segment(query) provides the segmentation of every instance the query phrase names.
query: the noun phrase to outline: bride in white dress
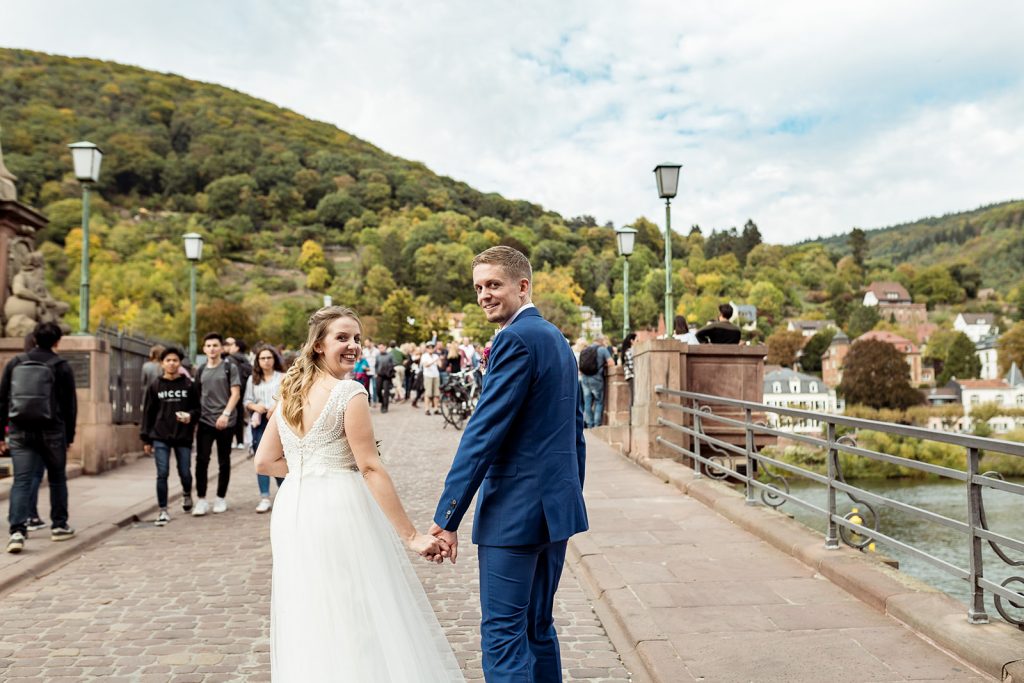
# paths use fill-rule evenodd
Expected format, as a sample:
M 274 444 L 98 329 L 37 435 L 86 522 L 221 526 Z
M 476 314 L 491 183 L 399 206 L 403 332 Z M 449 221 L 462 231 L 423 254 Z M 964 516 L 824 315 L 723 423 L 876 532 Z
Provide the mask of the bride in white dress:
M 379 459 L 365 390 L 359 382 L 343 379 L 359 357 L 361 326 L 354 312 L 342 307 L 325 307 L 310 317 L 308 341 L 282 381 L 280 401 L 255 457 L 258 473 L 286 477 L 275 501 L 271 525 L 273 568 L 271 611 L 271 649 L 272 679 L 277 683 L 357 682 L 362 683 L 446 683 L 463 680 L 463 675 L 400 542 L 427 559 L 439 563 L 448 549 L 434 537 L 418 533 L 405 511 L 390 478 Z

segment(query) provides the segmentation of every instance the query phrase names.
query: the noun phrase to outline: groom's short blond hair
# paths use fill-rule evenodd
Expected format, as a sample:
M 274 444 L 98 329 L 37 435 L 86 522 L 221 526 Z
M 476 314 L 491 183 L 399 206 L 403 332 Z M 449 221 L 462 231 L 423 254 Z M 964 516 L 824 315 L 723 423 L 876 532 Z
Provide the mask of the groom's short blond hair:
M 507 275 L 516 280 L 526 279 L 532 283 L 532 267 L 527 257 L 521 252 L 511 247 L 505 246 L 496 246 L 483 251 L 475 257 L 472 263 L 472 267 L 483 264 L 499 265 Z

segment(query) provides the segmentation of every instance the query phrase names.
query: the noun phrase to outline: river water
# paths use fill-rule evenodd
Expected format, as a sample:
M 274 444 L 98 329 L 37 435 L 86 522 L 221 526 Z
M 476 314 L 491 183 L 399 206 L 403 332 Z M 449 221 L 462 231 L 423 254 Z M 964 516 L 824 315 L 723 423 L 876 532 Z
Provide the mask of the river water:
M 966 534 L 889 507 L 880 507 L 879 531 L 959 567 L 968 569 L 969 548 Z M 966 523 L 967 511 L 966 483 L 952 481 L 903 480 L 857 480 L 848 483 L 870 492 Z M 878 543 L 877 551 L 899 561 L 900 569 L 965 602 L 969 599 L 970 592 L 968 583 L 949 574 L 931 564 L 895 547 Z M 989 529 L 1018 540 L 1024 539 L 1024 500 L 1019 496 L 992 489 L 984 489 L 983 499 Z M 1012 567 L 1004 563 L 985 542 L 983 552 L 985 577 L 998 583 L 1010 576 L 1024 577 L 1024 567 Z M 790 477 L 791 494 L 822 508 L 826 507 L 826 488 L 812 482 L 796 482 Z M 824 534 L 826 525 L 823 516 L 788 501 L 780 510 L 792 515 L 800 522 Z M 856 507 L 864 510 L 864 505 L 851 502 L 841 491 L 837 496 L 837 511 L 843 515 Z M 1024 553 L 1004 550 L 1015 561 L 1024 561 Z M 993 618 L 998 616 L 989 598 L 985 607 Z M 1012 613 L 1017 618 L 1024 616 L 1024 610 L 1017 610 Z M 1022 584 L 1014 584 L 1011 588 L 1020 589 Z M 1024 479 L 1017 479 L 1015 483 L 1024 483 Z

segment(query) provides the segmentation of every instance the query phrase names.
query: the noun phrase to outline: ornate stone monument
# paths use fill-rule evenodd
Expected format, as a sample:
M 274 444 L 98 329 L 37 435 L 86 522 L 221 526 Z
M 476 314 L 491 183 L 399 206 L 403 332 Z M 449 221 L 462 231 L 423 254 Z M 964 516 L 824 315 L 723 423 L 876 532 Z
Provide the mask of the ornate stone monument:
M 70 307 L 66 303 L 55 300 L 47 290 L 43 273 L 43 255 L 34 250 L 34 237 L 37 230 L 45 226 L 48 221 L 41 213 L 18 201 L 14 175 L 6 167 L 0 146 L 0 284 L 0 302 L 3 312 L 4 337 L 23 337 L 31 331 L 37 322 L 56 322 L 69 331 L 61 319 Z

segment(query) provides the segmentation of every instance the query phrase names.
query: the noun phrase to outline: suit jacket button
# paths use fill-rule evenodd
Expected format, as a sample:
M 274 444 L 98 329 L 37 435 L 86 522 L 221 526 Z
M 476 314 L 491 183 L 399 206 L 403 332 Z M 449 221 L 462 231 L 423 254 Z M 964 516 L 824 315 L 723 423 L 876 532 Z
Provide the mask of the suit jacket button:
M 450 518 L 452 513 L 451 513 L 450 509 L 449 511 L 446 511 L 445 517 L 448 518 Z
M 458 504 L 457 503 L 456 499 L 452 499 L 449 504 L 453 507 L 454 507 Z

